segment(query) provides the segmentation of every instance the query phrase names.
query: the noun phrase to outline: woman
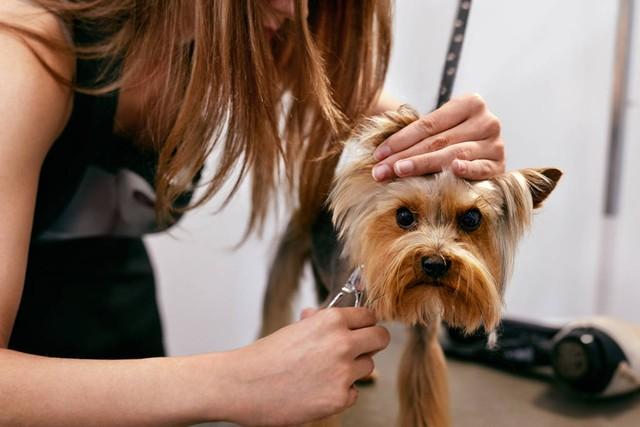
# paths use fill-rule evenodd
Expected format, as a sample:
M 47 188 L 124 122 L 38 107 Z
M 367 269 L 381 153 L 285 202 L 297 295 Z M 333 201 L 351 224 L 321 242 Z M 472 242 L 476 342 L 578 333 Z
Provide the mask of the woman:
M 388 61 L 390 41 L 390 5 L 384 1 L 355 2 L 290 0 L 82 0 L 5 0 L 0 3 L 0 169 L 0 204 L 3 208 L 0 232 L 0 425 L 174 425 L 221 419 L 249 425 L 290 425 L 328 416 L 353 404 L 358 394 L 351 384 L 374 369 L 371 355 L 387 346 L 388 334 L 366 309 L 324 310 L 237 351 L 164 358 L 151 269 L 139 236 L 171 225 L 185 209 L 199 205 L 218 191 L 238 165 L 241 179 L 250 171 L 253 207 L 247 231 L 260 229 L 281 174 L 291 190 L 296 189 L 301 221 L 310 226 L 323 201 L 336 159 L 335 147 L 360 117 L 398 106 L 380 93 Z M 502 171 L 504 159 L 499 123 L 477 96 L 466 96 L 453 101 L 389 139 L 375 154 L 380 162 L 373 175 L 379 180 L 433 172 L 450 165 L 458 175 L 476 180 Z M 201 199 L 191 201 L 191 191 L 211 150 L 219 145 L 217 168 Z

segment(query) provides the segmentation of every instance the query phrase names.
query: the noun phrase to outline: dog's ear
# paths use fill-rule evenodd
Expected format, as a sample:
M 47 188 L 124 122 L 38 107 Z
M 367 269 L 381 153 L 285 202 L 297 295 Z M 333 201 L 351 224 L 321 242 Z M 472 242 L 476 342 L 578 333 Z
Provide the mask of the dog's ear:
M 376 205 L 370 202 L 375 199 L 376 192 L 382 188 L 383 184 L 374 180 L 371 173 L 372 168 L 377 162 L 373 156 L 374 149 L 389 136 L 416 120 L 419 116 L 415 110 L 407 106 L 402 106 L 396 111 L 391 111 L 369 118 L 357 129 L 345 144 L 344 149 L 336 169 L 332 190 L 328 198 L 329 206 L 333 214 L 332 219 L 341 237 L 350 233 L 350 229 L 359 225 L 359 216 Z
M 544 201 L 554 189 L 562 174 L 560 170 L 553 168 L 529 168 L 507 172 L 490 179 L 501 191 L 502 197 L 502 206 L 506 211 L 511 219 L 519 218 L 522 219 L 529 216 L 532 210 L 540 207 Z
M 534 209 L 539 208 L 544 201 L 555 188 L 562 175 L 561 171 L 555 168 L 539 168 L 535 169 L 524 169 L 520 171 L 527 182 L 532 199 Z
M 503 277 L 507 277 L 512 268 L 513 258 L 519 240 L 530 225 L 534 210 L 540 207 L 542 203 L 554 189 L 562 174 L 558 169 L 550 168 L 535 169 L 532 168 L 507 172 L 489 180 L 490 186 L 480 180 L 476 185 L 479 192 L 484 188 L 490 188 L 483 195 L 484 200 L 493 206 L 499 217 L 498 224 L 499 230 L 497 234 L 502 248 L 503 260 Z
M 550 168 L 528 169 L 512 171 L 494 177 L 490 181 L 498 191 L 494 194 L 496 198 L 492 199 L 489 192 L 486 196 L 486 200 L 492 200 L 492 204 L 500 211 L 500 216 L 504 219 L 505 232 L 512 240 L 514 245 L 517 240 L 529 226 L 533 210 L 540 207 L 543 202 L 555 187 L 562 174 L 558 169 Z
M 361 139 L 366 140 L 375 148 L 392 135 L 420 118 L 418 111 L 408 104 L 404 104 L 396 110 L 389 110 L 377 116 L 371 117 L 356 133 Z
M 418 119 L 419 115 L 417 111 L 408 105 L 404 105 L 396 110 L 388 111 L 379 115 L 368 118 L 361 123 L 353 132 L 349 139 L 344 143 L 343 152 L 337 167 L 337 173 L 342 172 L 345 167 L 349 167 L 354 165 L 371 167 L 378 162 L 373 157 L 373 153 L 378 146 L 389 137 L 411 123 Z

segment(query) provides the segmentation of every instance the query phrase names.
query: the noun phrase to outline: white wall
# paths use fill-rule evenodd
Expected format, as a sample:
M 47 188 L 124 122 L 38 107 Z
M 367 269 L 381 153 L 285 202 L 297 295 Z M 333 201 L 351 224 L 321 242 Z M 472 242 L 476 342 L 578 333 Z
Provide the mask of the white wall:
M 218 197 L 205 207 L 186 216 L 177 228 L 172 229 L 171 235 L 159 234 L 147 238 L 147 246 L 151 252 L 157 274 L 160 307 L 163 313 L 166 342 L 170 354 L 187 354 L 235 348 L 253 341 L 258 330 L 262 294 L 268 265 L 273 249 L 270 242 L 274 242 L 275 220 L 269 223 L 263 240 L 253 238 L 236 250 L 232 250 L 242 236 L 250 208 L 248 187 L 244 184 L 239 193 L 223 211 L 215 215 L 211 213 L 218 208 L 222 197 Z
M 463 57 L 459 90 L 480 90 L 504 124 L 504 136 L 507 144 L 508 168 L 540 166 L 557 166 L 566 173 L 541 214 L 536 218 L 530 236 L 523 242 L 510 289 L 507 294 L 508 312 L 529 316 L 572 316 L 590 314 L 595 306 L 595 289 L 600 253 L 599 249 L 606 157 L 606 141 L 609 125 L 614 38 L 617 8 L 615 1 L 585 0 L 561 1 L 483 1 L 476 2 L 466 53 Z
M 542 213 L 537 216 L 532 232 L 523 243 L 507 298 L 508 312 L 527 317 L 574 316 L 593 312 L 598 266 L 603 254 L 599 251 L 607 134 L 609 118 L 616 2 L 596 0 L 476 0 L 473 6 L 455 92 L 479 92 L 503 122 L 509 168 L 536 166 L 557 166 L 566 174 Z M 277 224 L 270 222 L 264 240 L 252 239 L 235 252 L 227 250 L 240 238 L 249 208 L 247 186 L 221 214 L 211 215 L 215 203 L 187 216 L 173 238 L 165 235 L 151 236 L 147 241 L 157 267 L 161 307 L 164 315 L 167 341 L 170 353 L 179 354 L 232 348 L 252 341 L 257 329 L 266 269 L 272 253 Z M 401 0 L 397 2 L 395 45 L 387 86 L 390 92 L 426 112 L 433 107 L 456 2 L 449 0 Z M 617 293 L 611 298 L 610 311 L 639 320 L 634 303 L 627 298 L 628 287 L 635 286 L 635 302 L 640 296 L 635 278 L 640 272 L 633 248 L 640 203 L 634 185 L 640 177 L 632 162 L 640 147 L 629 147 L 625 169 L 625 199 L 619 234 L 623 235 L 612 263 L 612 285 Z M 640 111 L 636 104 L 629 116 L 629 145 L 640 136 Z M 634 100 L 639 94 L 640 80 L 634 80 Z M 310 302 L 309 292 L 303 299 Z
M 559 186 L 535 221 L 531 232 L 522 245 L 506 300 L 509 314 L 526 317 L 561 317 L 591 314 L 595 305 L 596 279 L 601 255 L 600 248 L 607 134 L 609 124 L 614 37 L 618 2 L 593 0 L 534 1 L 478 0 L 473 3 L 455 89 L 455 93 L 477 92 L 483 95 L 492 110 L 502 121 L 509 169 L 545 166 L 558 167 L 566 173 Z M 390 90 L 427 112 L 433 107 L 456 1 L 398 1 L 396 44 L 388 85 Z

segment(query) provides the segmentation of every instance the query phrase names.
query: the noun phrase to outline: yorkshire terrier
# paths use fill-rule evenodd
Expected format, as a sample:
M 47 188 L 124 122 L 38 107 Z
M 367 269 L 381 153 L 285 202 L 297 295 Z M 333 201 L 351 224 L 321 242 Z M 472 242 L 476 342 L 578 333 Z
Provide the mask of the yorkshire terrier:
M 392 134 L 418 119 L 418 114 L 407 106 L 372 118 L 345 144 L 329 199 L 332 220 L 342 245 L 341 277 L 358 266 L 364 266 L 362 274 L 366 289 L 366 303 L 380 320 L 396 320 L 409 325 L 409 337 L 401 362 L 398 381 L 399 403 L 399 426 L 404 427 L 445 427 L 451 425 L 449 410 L 445 359 L 437 337 L 441 320 L 470 333 L 482 326 L 488 332 L 494 331 L 500 320 L 505 285 L 512 265 L 518 241 L 530 224 L 533 211 L 540 206 L 555 187 L 562 173 L 553 168 L 512 171 L 484 181 L 469 181 L 458 178 L 450 171 L 425 176 L 397 179 L 387 182 L 376 182 L 370 173 L 376 162 L 373 156 L 374 149 Z M 301 257 L 299 251 L 310 238 L 300 233 L 291 233 L 291 227 L 282 242 L 269 281 L 262 334 L 266 334 L 286 324 L 287 313 L 282 304 L 288 304 L 299 279 L 302 266 L 292 264 Z M 336 280 L 330 286 L 330 293 L 343 284 Z M 297 251 L 297 257 L 285 257 Z

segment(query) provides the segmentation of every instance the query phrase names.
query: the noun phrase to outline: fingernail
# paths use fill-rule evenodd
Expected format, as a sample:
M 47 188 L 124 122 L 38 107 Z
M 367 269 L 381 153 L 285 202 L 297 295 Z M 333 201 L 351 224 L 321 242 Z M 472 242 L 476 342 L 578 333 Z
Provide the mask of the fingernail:
M 387 178 L 391 175 L 391 170 L 389 166 L 385 164 L 382 164 L 375 166 L 372 171 L 373 178 L 377 181 L 379 181 L 383 180 Z
M 387 146 L 382 145 L 384 146 L 379 146 L 374 152 L 374 157 L 377 161 L 381 161 L 387 157 L 391 154 L 391 149 Z
M 399 176 L 411 174 L 412 173 L 414 169 L 414 165 L 412 161 L 408 160 L 403 160 L 396 163 L 395 162 L 394 168 L 396 172 Z

